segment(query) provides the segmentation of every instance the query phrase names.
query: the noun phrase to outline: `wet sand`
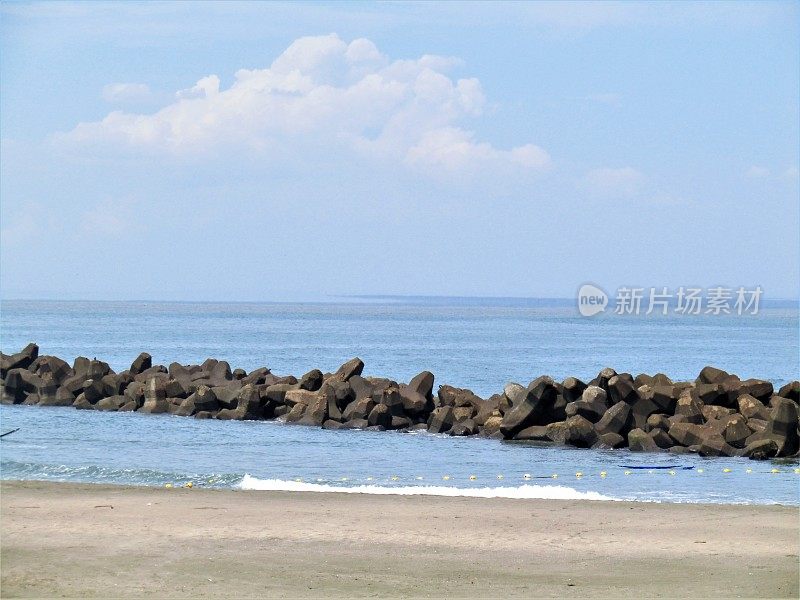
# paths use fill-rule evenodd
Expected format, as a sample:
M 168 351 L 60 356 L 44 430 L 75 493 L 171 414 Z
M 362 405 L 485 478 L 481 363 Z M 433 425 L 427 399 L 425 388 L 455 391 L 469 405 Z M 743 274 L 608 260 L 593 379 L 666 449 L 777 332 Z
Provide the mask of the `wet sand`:
M 190 489 L 167 489 L 27 482 L 1 483 L 0 541 L 2 578 L 0 596 L 71 597 L 499 597 L 798 597 L 799 513 L 794 507 L 651 504 L 612 502 L 455 498 Z

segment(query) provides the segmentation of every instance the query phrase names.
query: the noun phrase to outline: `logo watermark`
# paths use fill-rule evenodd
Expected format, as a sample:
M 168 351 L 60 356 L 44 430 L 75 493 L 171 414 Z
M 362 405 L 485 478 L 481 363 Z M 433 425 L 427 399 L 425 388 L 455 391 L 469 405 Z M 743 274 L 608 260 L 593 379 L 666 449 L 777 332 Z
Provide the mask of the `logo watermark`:
M 619 315 L 665 315 L 669 314 L 690 315 L 758 315 L 763 292 L 761 286 L 730 288 L 720 286 L 703 288 L 681 286 L 676 289 L 649 287 L 622 287 L 617 288 L 611 313 Z M 610 303 L 608 294 L 598 286 L 586 283 L 578 289 L 577 302 L 579 312 L 582 316 L 590 317 L 606 311 Z
M 592 284 L 585 284 L 578 290 L 578 308 L 581 315 L 588 317 L 593 316 L 605 310 L 608 304 L 608 296 L 604 290 Z

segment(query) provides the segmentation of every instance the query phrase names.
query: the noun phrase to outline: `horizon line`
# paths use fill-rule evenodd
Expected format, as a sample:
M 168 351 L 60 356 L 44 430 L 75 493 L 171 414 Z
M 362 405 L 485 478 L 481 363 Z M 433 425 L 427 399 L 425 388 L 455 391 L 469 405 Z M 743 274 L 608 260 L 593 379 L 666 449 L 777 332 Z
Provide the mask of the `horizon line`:
M 348 303 L 336 299 L 353 300 L 390 300 L 423 301 L 428 300 L 439 301 L 454 300 L 459 301 L 468 300 L 509 301 L 575 303 L 577 297 L 551 296 L 496 296 L 474 295 L 438 295 L 416 294 L 328 294 L 317 300 L 289 300 L 265 299 L 235 300 L 229 299 L 207 300 L 143 298 L 113 299 L 105 298 L 71 298 L 35 297 L 0 297 L 0 302 L 52 302 L 145 303 L 225 304 L 325 304 Z M 796 304 L 800 303 L 800 297 L 762 297 L 762 305 L 782 304 L 791 303 Z

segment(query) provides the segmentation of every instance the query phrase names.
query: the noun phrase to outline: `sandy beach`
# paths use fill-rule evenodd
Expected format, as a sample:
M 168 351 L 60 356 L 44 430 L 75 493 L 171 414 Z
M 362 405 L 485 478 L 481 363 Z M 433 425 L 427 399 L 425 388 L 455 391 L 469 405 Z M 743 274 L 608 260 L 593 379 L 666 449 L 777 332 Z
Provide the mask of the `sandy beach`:
M 357 597 L 798 597 L 798 510 L 791 507 L 646 504 L 641 503 L 418 497 L 190 489 L 166 489 L 8 481 L 2 484 L 2 596 L 55 597 Z

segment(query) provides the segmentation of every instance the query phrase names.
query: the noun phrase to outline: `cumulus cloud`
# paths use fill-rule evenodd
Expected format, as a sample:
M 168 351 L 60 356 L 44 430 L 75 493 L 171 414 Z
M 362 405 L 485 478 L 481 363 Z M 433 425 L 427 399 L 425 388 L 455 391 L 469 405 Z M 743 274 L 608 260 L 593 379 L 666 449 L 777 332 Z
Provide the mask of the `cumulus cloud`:
M 477 139 L 464 123 L 481 115 L 486 102 L 479 80 L 472 78 L 453 79 L 447 72 L 461 62 L 457 59 L 431 55 L 409 60 L 391 60 L 370 41 L 362 38 L 348 43 L 333 35 L 297 38 L 267 69 L 239 69 L 230 88 L 221 89 L 218 75 L 208 75 L 187 89 L 176 92 L 174 101 L 153 114 L 114 111 L 100 121 L 80 123 L 72 131 L 56 135 L 56 142 L 73 145 L 102 146 L 125 150 L 157 151 L 192 159 L 233 149 L 281 155 L 286 151 L 337 144 L 340 148 L 371 157 L 383 157 L 412 168 L 452 171 L 484 165 L 501 164 L 527 170 L 545 170 L 551 159 L 544 150 L 530 143 L 504 150 Z M 108 92 L 111 96 L 123 94 L 123 89 Z
M 590 170 L 584 177 L 580 184 L 582 188 L 596 195 L 606 197 L 633 197 L 639 192 L 646 178 L 642 173 L 631 167 L 621 168 L 599 168 Z
M 210 75 L 200 79 L 195 85 L 188 89 L 178 91 L 176 94 L 176 99 L 208 98 L 219 93 L 220 80 L 218 76 L 214 75 Z
M 140 103 L 152 101 L 153 95 L 148 85 L 141 83 L 113 83 L 103 87 L 102 92 L 102 96 L 105 101 L 114 104 Z
M 487 143 L 475 142 L 473 134 L 456 128 L 444 128 L 426 132 L 417 144 L 408 150 L 406 160 L 408 164 L 424 168 L 443 169 L 447 171 L 455 171 L 487 164 L 512 164 L 531 169 L 544 169 L 549 166 L 550 156 L 539 147 L 529 144 L 508 150 L 499 150 Z

